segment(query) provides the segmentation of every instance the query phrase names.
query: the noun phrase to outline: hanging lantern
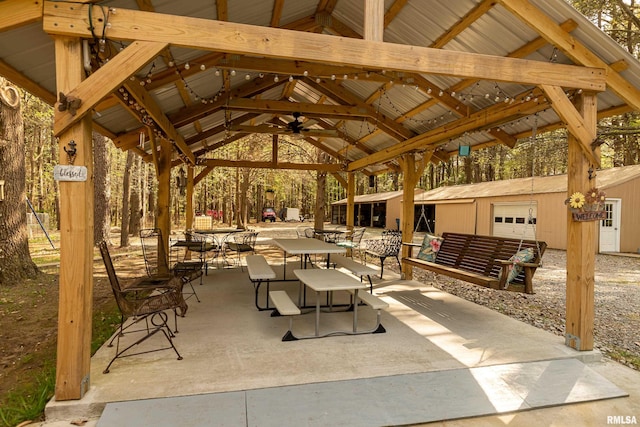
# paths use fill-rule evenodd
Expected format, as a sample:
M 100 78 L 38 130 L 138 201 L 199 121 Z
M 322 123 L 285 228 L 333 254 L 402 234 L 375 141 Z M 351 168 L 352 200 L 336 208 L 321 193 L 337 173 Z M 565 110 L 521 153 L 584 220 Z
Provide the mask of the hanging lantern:
M 185 195 L 185 190 L 187 185 L 187 181 L 186 174 L 183 168 L 180 168 L 178 172 L 178 176 L 176 178 L 176 184 L 179 190 L 180 194 L 181 195 Z

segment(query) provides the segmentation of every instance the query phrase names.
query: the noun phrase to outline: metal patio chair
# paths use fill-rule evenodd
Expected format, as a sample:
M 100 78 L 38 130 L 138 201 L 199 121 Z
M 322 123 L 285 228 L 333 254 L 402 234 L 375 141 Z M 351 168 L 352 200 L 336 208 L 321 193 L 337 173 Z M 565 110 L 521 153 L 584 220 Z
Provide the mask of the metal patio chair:
M 174 334 L 169 327 L 167 310 L 173 310 L 175 318 L 177 334 L 177 316 L 179 311 L 182 316 L 186 313 L 187 305 L 182 295 L 182 288 L 183 284 L 180 278 L 172 277 L 164 281 L 150 279 L 145 277 L 137 280 L 125 287 L 121 286 L 115 271 L 107 244 L 104 240 L 99 247 L 109 280 L 121 316 L 119 328 L 107 346 L 112 347 L 116 341 L 116 353 L 102 373 L 108 373 L 112 364 L 119 358 L 152 352 L 171 349 L 176 353 L 178 360 L 182 359 L 172 340 Z M 129 350 L 159 333 L 163 334 L 168 343 L 168 346 L 137 352 L 130 353 Z M 120 339 L 126 333 L 139 333 L 143 335 L 125 348 L 120 349 Z M 143 326 L 133 330 L 138 325 Z
M 202 284 L 202 277 L 203 263 L 198 260 L 178 260 L 179 248 L 173 248 L 168 252 L 164 247 L 164 239 L 163 241 L 161 230 L 157 228 L 140 230 L 140 237 L 147 274 L 151 278 L 167 279 L 173 276 L 179 277 L 184 283 L 190 287 L 191 291 L 186 293 L 189 297 L 194 296 L 199 303 L 200 301 L 192 282 L 200 277 L 200 284 Z
M 243 269 L 241 258 L 241 253 L 251 253 L 255 254 L 255 246 L 258 233 L 250 229 L 249 231 L 234 233 L 230 235 L 226 243 L 228 250 L 237 254 L 237 261 L 241 268 L 242 271 Z

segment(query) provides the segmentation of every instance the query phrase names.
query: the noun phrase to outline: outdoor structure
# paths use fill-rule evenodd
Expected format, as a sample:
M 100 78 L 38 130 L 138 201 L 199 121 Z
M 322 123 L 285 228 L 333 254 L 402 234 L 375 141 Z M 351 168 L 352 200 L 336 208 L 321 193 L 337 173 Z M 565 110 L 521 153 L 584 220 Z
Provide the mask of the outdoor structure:
M 457 186 L 441 187 L 415 196 L 416 205 L 426 205 L 435 211 L 435 233 L 453 232 L 545 241 L 550 248 L 567 249 L 567 222 L 557 220 L 566 214 L 568 208 L 565 202 L 567 198 L 567 174 L 546 177 L 524 178 Z M 605 209 L 607 217 L 599 221 L 595 239 L 597 252 L 638 252 L 640 248 L 640 226 L 636 213 L 640 208 L 640 165 L 597 170 L 598 188 L 606 193 Z
M 390 229 L 397 229 L 402 216 L 402 204 L 403 190 L 354 196 L 354 216 L 353 220 L 355 226 L 374 227 Z M 348 224 L 347 211 L 348 199 L 343 199 L 332 203 L 331 210 L 331 224 Z M 417 188 L 413 191 L 416 195 L 422 193 L 424 190 Z
M 180 1 L 170 2 L 118 0 L 99 2 L 1 0 L 0 5 L 0 75 L 56 106 L 54 133 L 59 139 L 61 176 L 79 176 L 85 179 L 60 181 L 61 255 L 56 400 L 81 399 L 89 388 L 93 262 L 93 186 L 92 129 L 110 137 L 121 150 L 132 150 L 156 166 L 158 182 L 158 225 L 166 239 L 170 228 L 171 167 L 187 165 L 187 213 L 192 216 L 193 188 L 216 166 L 315 170 L 333 174 L 347 189 L 347 218 L 354 218 L 355 172 L 370 175 L 389 170 L 402 173 L 404 193 L 401 227 L 404 240 L 411 240 L 413 231 L 414 189 L 426 163 L 447 160 L 462 144 L 477 150 L 499 143 L 513 148 L 519 138 L 530 136 L 535 121 L 538 133 L 562 127 L 568 128 L 568 195 L 594 186 L 587 172 L 600 166 L 596 129 L 597 119 L 640 109 L 640 63 L 562 0 L 463 0 L 452 2 L 413 0 Z M 567 213 L 567 279 L 566 344 L 581 351 L 593 348 L 595 222 L 577 222 Z M 214 150 L 254 132 L 273 133 L 271 159 L 232 160 L 217 158 Z M 292 164 L 278 158 L 278 134 L 290 134 L 330 155 L 333 164 Z

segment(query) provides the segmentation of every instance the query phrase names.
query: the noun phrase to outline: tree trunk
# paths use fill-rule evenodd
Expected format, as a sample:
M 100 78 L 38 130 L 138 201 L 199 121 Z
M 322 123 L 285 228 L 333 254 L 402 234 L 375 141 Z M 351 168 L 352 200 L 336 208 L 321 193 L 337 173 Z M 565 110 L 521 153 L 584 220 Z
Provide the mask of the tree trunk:
M 94 166 L 94 243 L 97 244 L 104 240 L 110 244 L 110 210 L 109 206 L 111 193 L 109 172 L 109 157 L 107 151 L 107 142 L 105 137 L 99 133 L 93 132 Z
M 4 181 L 3 187 L 0 191 L 0 285 L 16 285 L 21 279 L 34 277 L 39 271 L 30 256 L 27 229 L 27 221 L 25 204 L 26 194 L 24 132 L 20 106 L 20 96 L 17 89 L 0 78 L 0 181 Z M 1 199 L 4 194 L 4 200 Z
M 130 198 L 131 192 L 130 187 L 131 175 L 131 171 L 134 158 L 134 155 L 132 151 L 127 151 L 127 158 L 123 178 L 122 216 L 120 240 L 120 247 L 125 247 L 129 245 L 129 230 Z

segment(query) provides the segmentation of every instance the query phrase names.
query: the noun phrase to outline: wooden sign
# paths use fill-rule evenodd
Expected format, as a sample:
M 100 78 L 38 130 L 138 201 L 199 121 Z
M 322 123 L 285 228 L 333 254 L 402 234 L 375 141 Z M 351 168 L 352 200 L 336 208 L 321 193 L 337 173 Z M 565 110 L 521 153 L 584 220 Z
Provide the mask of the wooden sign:
M 584 212 L 573 212 L 572 215 L 574 220 L 579 222 L 592 221 L 602 220 L 607 218 L 607 214 L 606 211 L 588 211 Z
M 63 165 L 55 165 L 54 168 L 54 180 L 59 181 L 66 181 L 83 182 L 87 180 L 87 169 L 85 166 Z

